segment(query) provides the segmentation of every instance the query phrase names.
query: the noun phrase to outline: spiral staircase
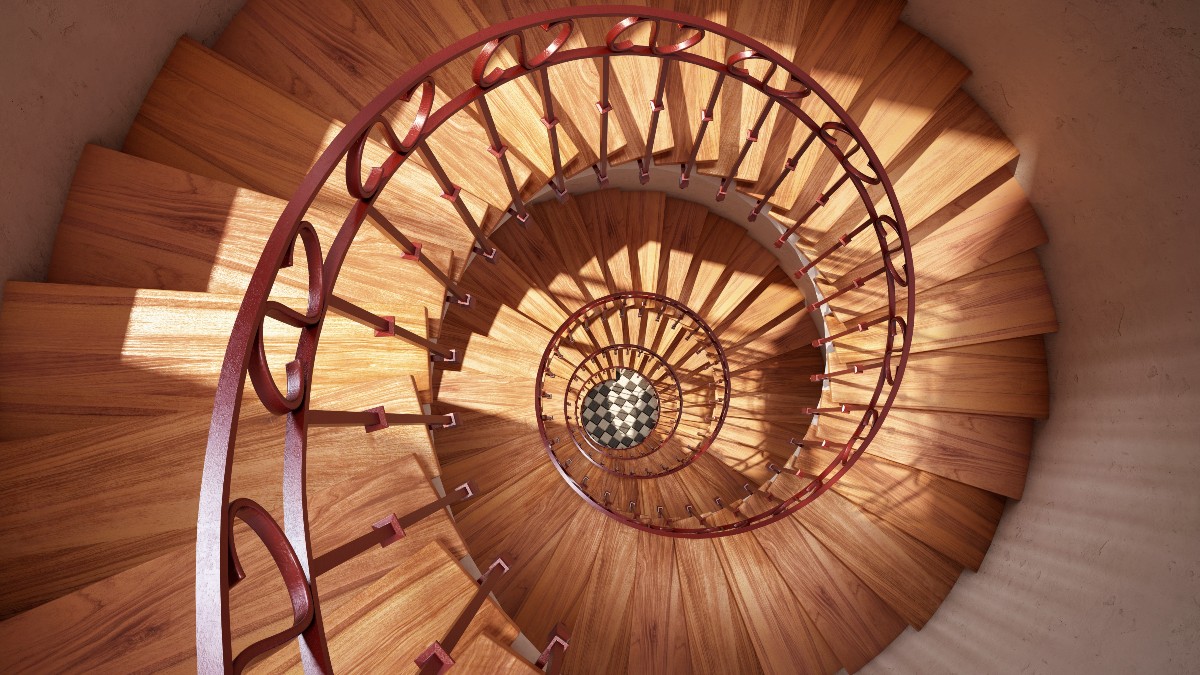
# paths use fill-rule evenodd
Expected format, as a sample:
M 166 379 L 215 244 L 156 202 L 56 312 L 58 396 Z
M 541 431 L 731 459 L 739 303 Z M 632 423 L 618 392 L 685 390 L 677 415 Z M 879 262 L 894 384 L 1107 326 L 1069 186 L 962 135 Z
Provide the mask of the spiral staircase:
M 1042 335 L 1057 325 L 1035 249 L 1046 236 L 1012 174 L 1016 148 L 960 88 L 968 70 L 900 20 L 898 0 L 692 1 L 556 9 L 538 0 L 481 3 L 249 0 L 212 49 L 182 38 L 159 74 L 120 152 L 90 145 L 82 155 L 59 228 L 48 283 L 9 282 L 0 314 L 0 557 L 0 670 L 7 672 L 127 672 L 174 670 L 652 673 L 856 672 L 904 630 L 928 622 L 964 568 L 979 570 L 1007 499 L 1021 498 L 1034 420 L 1049 414 Z

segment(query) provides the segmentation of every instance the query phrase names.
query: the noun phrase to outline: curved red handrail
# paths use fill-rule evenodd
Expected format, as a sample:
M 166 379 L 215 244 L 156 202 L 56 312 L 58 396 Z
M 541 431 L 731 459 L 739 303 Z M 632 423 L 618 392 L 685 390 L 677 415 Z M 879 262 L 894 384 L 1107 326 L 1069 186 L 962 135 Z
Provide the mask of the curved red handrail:
M 860 128 L 817 82 L 761 42 L 704 19 L 642 6 L 596 6 L 556 9 L 502 22 L 438 51 L 401 76 L 350 121 L 317 160 L 285 208 L 264 247 L 235 320 L 217 384 L 198 507 L 196 563 L 197 665 L 202 672 L 230 671 L 234 664 L 229 629 L 230 547 L 230 481 L 243 388 L 248 374 L 264 407 L 285 417 L 283 487 L 284 533 L 308 582 L 313 617 L 299 637 L 307 670 L 331 670 L 322 628 L 309 531 L 305 486 L 305 460 L 311 381 L 320 334 L 336 281 L 355 235 L 400 165 L 452 116 L 472 104 L 486 105 L 486 93 L 509 82 L 578 59 L 601 59 L 607 89 L 607 59 L 614 55 L 666 59 L 706 68 L 758 91 L 809 128 L 822 145 L 837 158 L 860 197 L 879 240 L 889 298 L 889 329 L 878 384 L 849 444 L 857 448 L 829 466 L 802 491 L 771 511 L 730 527 L 671 532 L 671 536 L 711 536 L 758 527 L 799 508 L 823 492 L 852 465 L 875 436 L 895 399 L 908 359 L 915 313 L 915 294 L 909 293 L 902 317 L 897 314 L 896 287 L 912 283 L 911 243 L 892 185 Z M 491 73 L 436 107 L 432 74 L 458 58 L 523 30 L 542 25 L 559 28 L 559 38 L 535 58 Z M 694 29 L 695 33 L 671 47 L 625 41 L 561 50 L 574 21 L 598 17 L 635 17 L 636 21 L 669 22 Z M 314 230 L 304 220 L 313 202 L 344 158 L 347 164 L 346 192 L 357 200 L 324 256 Z M 309 307 L 304 315 L 272 306 L 268 296 L 280 269 L 290 264 L 297 239 L 305 248 L 309 274 Z M 267 317 L 287 322 L 301 329 L 293 360 L 286 365 L 288 392 L 280 392 L 270 379 L 262 343 L 262 325 Z M 853 166 L 828 133 L 798 106 L 802 96 L 815 96 L 832 111 L 876 174 L 870 175 Z M 735 63 L 718 62 L 688 51 L 707 34 L 716 35 L 744 47 Z M 382 131 L 392 155 L 362 179 L 360 155 L 373 128 Z M 397 101 L 419 100 L 418 111 L 403 138 L 392 131 L 383 114 Z M 738 65 L 750 56 L 781 70 L 798 89 L 777 88 Z M 880 214 L 866 186 L 880 184 L 892 214 Z M 898 238 L 900 247 L 890 250 L 885 225 Z M 891 259 L 898 254 L 903 256 L 902 275 Z M 600 167 L 607 167 L 608 155 L 602 152 Z M 487 237 L 477 233 L 484 253 Z M 518 215 L 524 212 L 513 192 Z M 686 186 L 688 165 L 680 182 Z M 547 126 L 555 144 L 553 124 Z

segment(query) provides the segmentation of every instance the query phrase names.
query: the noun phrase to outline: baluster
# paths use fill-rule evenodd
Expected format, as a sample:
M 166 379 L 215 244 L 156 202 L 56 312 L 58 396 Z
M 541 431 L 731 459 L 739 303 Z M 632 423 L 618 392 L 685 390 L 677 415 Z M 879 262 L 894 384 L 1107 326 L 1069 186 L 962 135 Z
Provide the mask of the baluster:
M 431 360 L 440 362 L 453 363 L 456 359 L 456 350 L 441 345 L 397 325 L 393 315 L 377 315 L 337 296 L 330 294 L 328 302 L 329 308 L 335 312 L 358 323 L 373 329 L 375 337 L 396 337 L 431 352 Z
M 797 167 L 799 161 L 817 137 L 818 132 L 813 130 L 794 155 L 785 162 L 784 168 L 776 180 L 756 203 L 747 218 L 751 222 L 755 221 L 763 208 L 786 179 Z M 776 248 L 782 245 L 776 242 Z
M 716 196 L 716 201 L 724 201 L 729 185 L 736 180 L 737 174 L 743 161 L 748 154 L 753 143 L 757 141 L 761 128 L 775 103 L 774 98 L 769 98 L 761 110 L 752 127 L 748 129 L 746 138 L 735 162 L 730 171 L 722 180 Z
M 373 524 L 371 531 L 344 544 L 314 559 L 311 568 L 311 576 L 317 577 L 358 556 L 377 545 L 384 548 L 404 537 L 406 529 L 441 509 L 466 501 L 476 495 L 476 489 L 473 483 L 467 482 L 445 496 L 400 518 L 393 514 Z
M 840 376 L 854 374 L 859 374 L 865 372 L 866 368 L 859 365 L 853 365 L 845 369 L 828 373 L 818 373 L 810 376 L 810 381 L 817 382 Z
M 820 347 L 828 343 L 854 333 L 859 332 L 864 332 L 873 326 L 890 320 L 890 316 L 885 315 L 874 320 L 862 323 L 859 323 L 852 327 L 833 335 L 815 340 L 811 343 L 813 347 Z
M 885 272 L 887 268 L 885 266 L 863 277 L 856 278 L 850 285 L 839 289 L 823 298 L 819 301 L 808 305 L 807 312 L 811 313 L 826 304 L 846 293 L 861 287 L 868 281 Z
M 553 100 L 550 88 L 548 69 L 543 68 L 539 71 L 541 80 L 541 86 L 544 110 L 544 116 L 540 119 L 547 130 L 554 169 L 554 179 L 551 180 L 550 184 L 559 202 L 565 202 L 568 196 L 566 189 L 557 130 L 559 121 L 555 114 Z
M 608 146 L 609 142 L 609 113 L 613 110 L 609 99 L 610 63 L 610 57 L 606 56 L 601 59 L 601 81 L 600 100 L 595 104 L 601 117 L 601 122 L 599 142 L 599 156 L 598 163 L 592 167 L 596 173 L 598 182 L 601 187 L 607 186 L 608 180 L 609 156 Z
M 468 208 L 460 197 L 461 188 L 453 183 L 426 142 L 422 141 L 418 146 L 418 151 L 429 169 L 433 174 L 442 192 L 441 196 L 452 204 L 462 220 L 476 241 L 473 251 L 489 262 L 496 264 L 498 252 L 485 235 Z
M 804 214 L 789 228 L 783 233 L 775 243 L 776 248 L 781 247 L 788 237 L 795 233 L 817 210 L 825 205 L 828 201 L 838 190 L 851 177 L 851 173 L 845 172 L 828 190 L 818 195 L 814 202 Z M 857 150 L 857 147 L 846 156 L 847 158 Z
M 661 59 L 653 98 L 650 102 L 651 108 L 651 117 L 646 139 L 645 156 L 637 161 L 640 171 L 639 182 L 643 185 L 649 183 L 649 170 L 653 163 L 653 149 L 661 112 L 665 109 L 662 99 L 665 88 L 668 68 L 671 62 L 667 59 Z
M 873 220 L 869 218 L 853 230 L 839 238 L 836 242 L 795 273 L 794 277 L 798 279 L 804 275 L 836 250 L 849 244 L 851 240 L 865 229 Z M 774 243 L 777 248 L 781 247 L 782 238 Z
M 498 131 L 485 93 L 477 99 L 477 107 L 485 123 L 485 128 L 489 141 L 488 151 L 496 158 L 503 174 L 512 202 L 511 210 L 514 216 L 522 225 L 526 225 L 529 214 L 516 183 L 515 178 L 507 154 L 508 146 L 503 143 Z
M 367 214 L 377 229 L 405 251 L 404 257 L 421 263 L 430 274 L 440 281 L 447 290 L 446 302 L 454 302 L 459 305 L 469 307 L 473 302 L 472 295 L 462 292 L 456 283 L 432 261 L 421 255 L 422 245 L 411 241 L 372 205 L 369 205 Z
M 549 635 L 547 646 L 542 652 L 535 664 L 537 668 L 543 669 L 549 675 L 558 675 L 563 667 L 564 653 L 569 646 L 570 634 L 565 624 L 559 623 Z
M 455 664 L 451 654 L 488 596 L 496 589 L 504 575 L 509 571 L 509 565 L 501 558 L 497 558 L 483 575 L 475 594 L 442 640 L 433 642 L 424 652 L 415 659 L 415 663 L 419 666 L 421 675 L 434 675 L 445 672 Z

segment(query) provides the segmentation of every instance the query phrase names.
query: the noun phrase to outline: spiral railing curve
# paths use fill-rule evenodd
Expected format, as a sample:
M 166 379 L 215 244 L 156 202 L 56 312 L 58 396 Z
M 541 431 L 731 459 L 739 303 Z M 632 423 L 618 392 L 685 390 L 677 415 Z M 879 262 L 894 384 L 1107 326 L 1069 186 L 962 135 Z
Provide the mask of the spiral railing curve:
M 474 494 L 472 485 L 459 486 L 445 498 L 402 518 L 392 517 L 374 525 L 348 524 L 347 533 L 366 527 L 370 530 L 331 552 L 313 557 L 307 510 L 305 460 L 308 428 L 322 425 L 361 426 L 369 433 L 397 424 L 456 425 L 453 415 L 398 415 L 379 408 L 363 411 L 314 410 L 309 401 L 317 349 L 324 319 L 330 309 L 383 333 L 422 344 L 439 360 L 454 360 L 459 356 L 335 295 L 335 284 L 358 230 L 368 220 L 447 288 L 447 302 L 469 306 L 472 300 L 451 275 L 420 255 L 420 246 L 395 227 L 376 203 L 399 169 L 416 153 L 474 240 L 474 253 L 494 262 L 498 253 L 427 142 L 454 114 L 469 109 L 484 123 L 498 170 L 513 198 L 507 213 L 524 223 L 529 216 L 488 105 L 488 93 L 533 74 L 545 106 L 529 118 L 547 133 L 555 172 L 548 185 L 560 199 L 566 198 L 566 176 L 559 150 L 549 68 L 582 59 L 598 60 L 601 130 L 594 173 L 602 186 L 608 181 L 609 91 L 613 58 L 651 58 L 661 62 L 644 156 L 636 160 L 644 183 L 648 178 L 668 66 L 687 63 L 716 73 L 716 80 L 696 131 L 690 160 L 680 165 L 680 188 L 687 188 L 697 165 L 697 152 L 722 89 L 732 81 L 761 93 L 767 100 L 733 168 L 722 180 L 716 198 L 723 200 L 770 109 L 777 106 L 810 131 L 746 219 L 755 220 L 810 146 L 824 149 L 845 172 L 811 209 L 846 184 L 854 186 L 867 216 L 865 222 L 795 274 L 808 274 L 829 252 L 870 228 L 880 244 L 881 269 L 808 307 L 815 312 L 832 297 L 881 278 L 888 291 L 887 337 L 876 386 L 853 436 L 834 461 L 802 490 L 769 511 L 729 528 L 664 532 L 673 536 L 714 536 L 759 527 L 791 513 L 817 497 L 852 466 L 878 431 L 896 397 L 908 357 L 915 307 L 913 293 L 898 311 L 897 289 L 912 283 L 911 245 L 892 185 L 858 126 L 818 83 L 766 45 L 719 24 L 675 12 L 639 6 L 589 6 L 546 11 L 500 23 L 449 45 L 402 74 L 345 126 L 315 162 L 282 213 L 259 258 L 234 323 L 217 386 L 199 499 L 196 558 L 196 639 L 198 668 L 203 672 L 239 672 L 255 659 L 296 640 L 307 672 L 332 672 L 319 604 L 318 576 L 344 561 L 399 538 L 407 524 Z M 231 538 L 234 519 L 245 521 L 270 553 L 289 590 L 294 625 L 233 655 L 228 592 L 243 576 Z M 264 508 L 248 499 L 231 499 L 230 488 L 243 388 L 248 375 L 263 409 L 284 418 L 282 528 Z M 329 189 L 350 196 L 352 204 L 324 255 L 309 213 L 319 192 Z M 298 311 L 269 297 L 279 271 L 292 265 L 297 241 L 303 248 L 308 278 L 307 307 Z M 299 330 L 294 356 L 284 367 L 285 391 L 280 389 L 267 358 L 263 324 L 268 318 Z M 473 84 L 435 107 L 435 74 L 474 53 Z M 565 48 L 579 24 L 613 21 L 602 44 Z M 443 644 L 434 643 L 419 663 L 433 673 L 461 633 L 458 623 Z M 727 42 L 729 57 L 720 61 L 692 51 L 709 34 Z M 364 169 L 364 156 L 373 136 L 381 139 L 388 156 L 377 166 Z M 553 38 L 531 59 L 522 33 L 536 28 Z M 554 634 L 540 664 L 556 670 L 566 640 Z M 495 53 L 506 43 L 516 48 L 517 63 L 505 68 L 491 66 Z M 498 559 L 485 575 L 480 592 L 489 592 L 508 566 Z M 414 108 L 408 128 L 399 130 L 388 119 L 394 110 Z M 673 44 L 659 44 L 659 34 L 672 28 L 684 32 Z M 800 100 L 825 107 L 821 116 L 807 113 Z M 647 25 L 650 31 L 643 44 L 627 38 Z M 803 219 L 780 235 L 779 246 L 802 225 Z M 330 179 L 344 165 L 344 182 Z

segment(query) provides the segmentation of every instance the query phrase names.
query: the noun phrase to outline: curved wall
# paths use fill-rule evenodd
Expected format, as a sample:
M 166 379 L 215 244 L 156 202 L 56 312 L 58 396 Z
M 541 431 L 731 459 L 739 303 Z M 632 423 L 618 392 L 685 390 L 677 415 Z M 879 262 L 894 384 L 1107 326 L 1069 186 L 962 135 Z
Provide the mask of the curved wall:
M 1022 150 L 1017 174 L 1041 217 L 1051 242 L 1039 251 L 1058 312 L 1060 332 L 1047 338 L 1052 416 L 1038 429 L 1024 499 L 1010 504 L 979 574 L 966 572 L 940 610 L 919 634 L 909 630 L 862 672 L 867 673 L 1182 673 L 1200 669 L 1200 222 L 1194 202 L 1200 194 L 1200 5 L 1193 0 L 1138 2 L 1104 0 L 911 0 L 903 18 L 960 58 L 974 73 L 966 87 Z

